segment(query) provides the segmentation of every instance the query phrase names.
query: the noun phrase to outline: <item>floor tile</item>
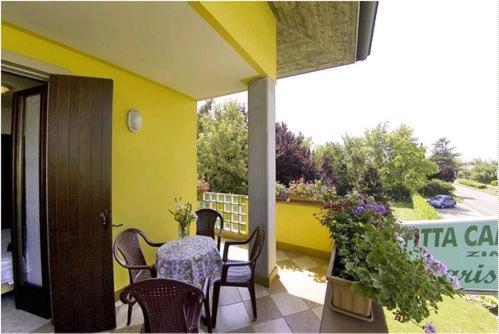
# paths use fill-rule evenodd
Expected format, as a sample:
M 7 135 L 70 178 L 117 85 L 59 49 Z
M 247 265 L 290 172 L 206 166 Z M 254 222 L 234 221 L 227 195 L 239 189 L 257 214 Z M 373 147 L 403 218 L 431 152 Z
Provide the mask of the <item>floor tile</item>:
M 320 303 L 318 303 L 312 300 L 306 298 L 302 298 L 303 301 L 307 304 L 310 309 L 317 308 L 317 307 L 321 307 L 323 305 Z
M 283 318 L 279 318 L 274 320 L 273 320 L 254 325 L 255 331 L 258 333 L 291 333 L 291 330 L 284 319 Z
M 257 308 L 257 318 L 255 323 L 260 323 L 279 318 L 282 316 L 276 305 L 270 296 L 266 296 L 256 300 Z M 253 319 L 252 305 L 251 301 L 244 301 L 244 305 L 250 319 Z
M 309 257 L 315 262 L 319 264 L 321 266 L 325 266 L 327 267 L 329 265 L 330 259 L 326 259 L 317 257 L 311 257 L 313 256 Z
M 278 269 L 281 270 L 287 270 L 298 271 L 302 270 L 296 263 L 291 260 L 285 260 L 283 261 L 277 262 Z
M 314 313 L 310 309 L 305 311 L 286 316 L 285 315 L 285 319 L 289 327 L 293 333 L 318 333 L 320 328 L 320 321 Z
M 320 267 L 320 265 L 307 256 L 303 257 L 300 257 L 292 259 L 291 261 L 297 265 L 300 269 L 306 269 Z
M 267 290 L 270 295 L 278 293 L 285 292 L 286 290 L 286 289 L 280 280 L 281 279 L 275 279 Z
M 257 284 L 255 284 L 255 296 L 256 298 L 260 298 L 266 296 L 270 295 L 269 294 L 268 290 L 264 286 Z M 250 300 L 250 296 L 249 291 L 247 288 L 238 288 L 239 290 L 239 292 L 243 301 Z
M 312 311 L 320 320 L 322 318 L 323 306 L 321 306 L 319 307 L 313 308 Z
M 252 323 L 249 318 L 244 305 L 241 301 L 240 303 L 223 306 L 219 307 L 218 311 L 216 327 L 216 332 L 226 332 L 250 326 Z
M 301 257 L 303 257 L 303 254 L 297 253 L 292 251 L 284 250 L 283 249 L 284 254 L 285 254 L 291 259 Z
M 237 303 L 242 302 L 242 300 L 241 296 L 237 287 L 230 287 L 223 286 L 220 290 L 220 294 L 218 306 L 223 306 Z
M 239 329 L 231 330 L 231 333 L 255 333 L 255 330 L 253 326 L 250 326 L 242 328 Z
M 308 309 L 307 304 L 300 298 L 289 294 L 285 292 L 277 294 L 271 295 L 271 297 L 277 306 L 282 315 L 284 316 L 303 311 Z
M 284 251 L 278 249 L 277 251 L 276 249 L 276 260 L 277 262 L 291 259 L 283 252 Z

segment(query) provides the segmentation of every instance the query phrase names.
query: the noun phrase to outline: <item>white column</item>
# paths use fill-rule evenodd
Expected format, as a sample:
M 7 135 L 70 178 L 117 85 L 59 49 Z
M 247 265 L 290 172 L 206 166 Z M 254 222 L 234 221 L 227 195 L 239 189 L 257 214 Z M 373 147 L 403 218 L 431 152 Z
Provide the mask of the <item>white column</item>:
M 266 236 L 264 249 L 256 265 L 256 281 L 262 284 L 269 285 L 276 274 L 276 241 L 275 218 L 275 83 L 269 78 L 261 78 L 249 82 L 248 89 L 249 155 L 249 224 L 250 232 L 259 224 L 264 224 Z

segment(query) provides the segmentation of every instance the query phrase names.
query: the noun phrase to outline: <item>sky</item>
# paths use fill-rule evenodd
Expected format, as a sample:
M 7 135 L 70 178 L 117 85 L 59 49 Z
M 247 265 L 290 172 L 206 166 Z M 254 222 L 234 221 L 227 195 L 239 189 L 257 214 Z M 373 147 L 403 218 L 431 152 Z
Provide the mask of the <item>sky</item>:
M 367 60 L 348 65 L 278 80 L 276 86 L 276 120 L 285 122 L 294 133 L 301 132 L 316 144 L 322 144 L 329 141 L 339 141 L 344 134 L 358 135 L 382 122 L 389 122 L 391 130 L 402 124 L 410 125 L 415 131 L 415 135 L 428 149 L 437 138 L 448 137 L 463 161 L 469 161 L 476 158 L 497 159 L 498 92 L 497 49 L 497 9 L 495 0 L 472 1 L 410 1 L 390 0 L 379 3 L 371 53 Z M 228 99 L 235 99 L 246 104 L 247 92 L 214 99 L 217 103 Z

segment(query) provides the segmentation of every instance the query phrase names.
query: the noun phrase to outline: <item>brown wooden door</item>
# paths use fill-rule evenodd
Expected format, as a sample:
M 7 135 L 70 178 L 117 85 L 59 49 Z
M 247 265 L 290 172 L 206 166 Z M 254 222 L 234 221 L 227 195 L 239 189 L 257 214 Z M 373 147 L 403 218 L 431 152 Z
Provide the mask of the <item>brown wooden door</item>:
M 45 318 L 50 318 L 50 287 L 48 271 L 46 204 L 45 188 L 46 182 L 45 166 L 46 162 L 45 148 L 46 144 L 46 116 L 47 84 L 41 84 L 39 86 L 16 92 L 13 97 L 12 148 L 12 210 L 13 214 L 12 235 L 12 257 L 15 291 L 15 304 L 17 308 L 30 312 Z
M 53 75 L 50 79 L 49 84 L 47 168 L 48 221 L 50 274 L 53 322 L 56 332 L 91 332 L 107 330 L 115 327 L 114 287 L 113 283 L 111 210 L 111 166 L 112 80 L 82 77 Z

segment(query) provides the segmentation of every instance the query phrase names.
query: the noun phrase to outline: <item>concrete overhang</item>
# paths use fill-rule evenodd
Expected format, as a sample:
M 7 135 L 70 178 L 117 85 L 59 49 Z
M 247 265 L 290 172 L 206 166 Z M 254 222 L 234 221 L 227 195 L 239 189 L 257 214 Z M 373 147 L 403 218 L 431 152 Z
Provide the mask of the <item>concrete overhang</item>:
M 367 58 L 370 52 L 378 1 L 303 1 L 299 2 L 285 1 L 268 2 L 277 22 L 277 77 L 281 78 L 353 63 Z
M 25 30 L 37 36 L 63 45 L 173 89 L 198 100 L 210 97 L 225 95 L 246 90 L 248 80 L 260 75 L 232 46 L 186 2 L 103 2 L 53 1 L 5 2 L 1 4 L 3 23 Z

